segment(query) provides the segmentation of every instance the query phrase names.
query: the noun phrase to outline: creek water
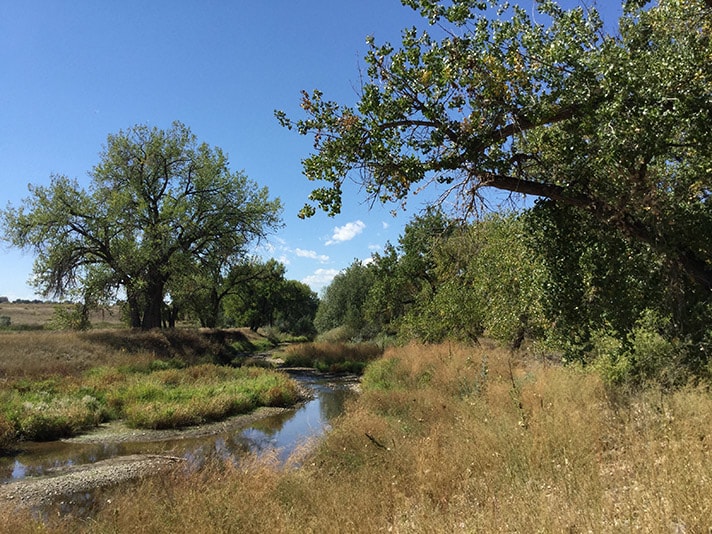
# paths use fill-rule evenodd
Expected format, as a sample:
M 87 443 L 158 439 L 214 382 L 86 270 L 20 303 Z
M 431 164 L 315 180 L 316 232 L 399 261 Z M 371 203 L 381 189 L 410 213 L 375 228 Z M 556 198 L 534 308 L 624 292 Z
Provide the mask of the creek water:
M 145 442 L 95 443 L 80 443 L 60 441 L 41 443 L 26 442 L 21 444 L 21 450 L 11 457 L 0 457 L 0 484 L 24 478 L 45 475 L 64 468 L 132 454 L 163 454 L 185 458 L 190 466 L 198 468 L 213 457 L 237 461 L 248 452 L 260 454 L 273 450 L 282 462 L 311 439 L 319 437 L 328 429 L 331 420 L 342 413 L 346 399 L 353 395 L 354 378 L 329 377 L 306 373 L 292 373 L 293 377 L 313 392 L 313 397 L 296 408 L 258 420 L 249 426 L 206 436 Z

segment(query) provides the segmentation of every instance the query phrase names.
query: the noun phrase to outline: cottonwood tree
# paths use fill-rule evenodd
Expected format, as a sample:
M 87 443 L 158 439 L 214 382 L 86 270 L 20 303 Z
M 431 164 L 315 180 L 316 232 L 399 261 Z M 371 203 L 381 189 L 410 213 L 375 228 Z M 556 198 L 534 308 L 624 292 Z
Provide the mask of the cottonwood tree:
M 161 326 L 162 308 L 172 281 L 203 277 L 205 262 L 218 256 L 225 262 L 245 254 L 249 245 L 280 226 L 280 202 L 269 198 L 268 190 L 249 180 L 243 173 L 230 171 L 227 158 L 221 149 L 199 142 L 186 125 L 176 122 L 167 130 L 138 125 L 110 136 L 97 164 L 90 173 L 91 181 L 88 189 L 80 188 L 77 182 L 61 175 L 53 175 L 49 186 L 30 186 L 30 196 L 18 207 L 10 207 L 2 212 L 3 238 L 15 246 L 35 251 L 34 284 L 43 294 L 60 297 L 78 289 L 89 295 L 125 293 L 132 327 L 152 328 Z
M 295 280 L 284 280 L 279 292 L 279 300 L 276 313 L 276 324 L 281 331 L 288 332 L 298 336 L 313 337 L 316 333 L 314 322 L 319 303 L 318 295 L 306 284 Z
M 418 303 L 430 302 L 439 289 L 439 282 L 436 270 L 436 259 L 433 252 L 436 247 L 445 241 L 457 228 L 457 222 L 448 219 L 441 210 L 434 209 L 413 218 L 405 227 L 404 232 L 399 238 L 397 244 L 387 243 L 382 253 L 374 253 L 369 267 L 373 273 L 373 281 L 364 307 L 367 319 L 381 329 L 392 332 L 397 330 L 399 322 L 411 309 L 415 315 L 419 313 Z
M 352 108 L 325 99 L 321 90 L 303 94 L 302 105 L 307 117 L 296 121 L 276 112 L 282 124 L 314 139 L 315 152 L 303 161 L 305 176 L 326 184 L 315 189 L 300 215 L 309 217 L 319 208 L 333 215 L 341 211 L 343 182 L 349 177 L 360 183 L 373 201 L 404 201 L 412 190 L 432 184 L 465 215 L 474 211 L 488 188 L 540 197 L 586 212 L 597 224 L 647 244 L 709 299 L 712 283 L 712 128 L 712 0 L 627 1 L 617 35 L 608 35 L 595 8 L 563 9 L 551 0 L 535 2 L 538 13 L 534 19 L 526 9 L 497 1 L 451 0 L 401 0 L 438 26 L 432 33 L 404 30 L 400 46 L 378 45 L 371 37 L 360 101 Z
M 305 284 L 292 280 L 285 279 L 286 266 L 273 259 L 264 262 L 254 259 L 236 266 L 229 274 L 229 280 L 239 281 L 226 296 L 224 305 L 226 318 L 231 323 L 248 326 L 255 331 L 264 326 L 276 327 L 282 331 L 298 335 L 312 335 L 314 331 L 313 321 L 318 304 L 318 299 L 315 293 Z

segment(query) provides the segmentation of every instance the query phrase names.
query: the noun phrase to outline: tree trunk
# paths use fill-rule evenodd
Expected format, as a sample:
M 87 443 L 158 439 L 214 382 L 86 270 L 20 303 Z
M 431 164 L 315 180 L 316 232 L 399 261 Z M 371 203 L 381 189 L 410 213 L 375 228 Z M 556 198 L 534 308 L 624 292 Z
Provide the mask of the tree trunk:
M 141 328 L 141 315 L 140 308 L 138 300 L 135 295 L 131 291 L 127 290 L 127 303 L 129 310 L 129 316 L 130 324 L 131 328 Z
M 220 301 L 217 290 L 213 288 L 210 292 L 209 302 L 207 308 L 209 308 L 204 311 L 205 315 L 205 326 L 209 328 L 213 328 L 217 327 L 219 315 L 220 315 Z
M 146 300 L 141 327 L 141 328 L 146 329 L 161 328 L 162 324 L 162 312 L 164 292 L 164 285 L 162 281 L 152 281 L 146 289 L 145 296 Z

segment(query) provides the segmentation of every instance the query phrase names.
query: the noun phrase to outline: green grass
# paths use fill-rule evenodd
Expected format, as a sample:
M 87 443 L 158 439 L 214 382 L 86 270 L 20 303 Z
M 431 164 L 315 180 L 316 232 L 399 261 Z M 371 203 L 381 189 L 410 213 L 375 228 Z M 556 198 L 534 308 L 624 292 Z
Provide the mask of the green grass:
M 295 403 L 299 397 L 296 385 L 283 374 L 267 370 L 217 367 L 213 365 L 203 365 L 181 370 L 165 370 L 137 376 L 122 387 L 115 388 L 108 398 L 109 405 L 120 408 L 120 417 L 131 426 L 146 428 L 174 428 L 222 419 L 229 416 L 248 412 L 259 406 L 286 406 Z
M 155 429 L 176 428 L 208 422 L 247 412 L 259 406 L 286 406 L 294 404 L 300 397 L 296 384 L 284 374 L 264 369 L 232 368 L 209 364 L 181 368 L 151 370 L 105 366 L 91 370 L 82 377 L 60 377 L 32 382 L 24 379 L 0 391 L 0 417 L 13 425 L 15 435 L 22 439 L 37 440 L 50 440 L 70 436 L 108 420 L 122 419 L 131 427 Z
M 122 419 L 132 426 L 144 428 L 174 428 L 216 420 L 249 411 L 259 406 L 288 406 L 299 399 L 297 385 L 285 375 L 271 370 L 234 368 L 209 362 L 224 360 L 234 352 L 228 346 L 231 339 L 246 337 L 240 332 L 154 331 L 150 332 L 112 331 L 70 332 L 2 333 L 0 348 L 0 450 L 11 448 L 17 439 L 50 440 L 71 436 L 109 420 Z

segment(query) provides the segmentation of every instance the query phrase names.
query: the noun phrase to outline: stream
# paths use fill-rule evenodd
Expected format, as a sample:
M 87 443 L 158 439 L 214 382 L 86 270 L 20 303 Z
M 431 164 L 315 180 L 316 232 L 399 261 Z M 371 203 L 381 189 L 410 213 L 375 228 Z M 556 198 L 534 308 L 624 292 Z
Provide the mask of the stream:
M 295 408 L 257 419 L 246 426 L 228 427 L 203 435 L 183 437 L 172 436 L 167 439 L 155 440 L 128 440 L 101 442 L 84 442 L 73 440 L 46 442 L 23 442 L 15 455 L 0 458 L 0 486 L 23 480 L 29 480 L 98 462 L 136 455 L 165 455 L 185 460 L 189 468 L 199 469 L 204 463 L 216 458 L 237 461 L 247 453 L 274 453 L 282 464 L 296 451 L 327 431 L 331 420 L 342 413 L 346 399 L 354 395 L 355 377 L 338 377 L 321 375 L 308 372 L 290 372 L 291 376 L 312 392 L 312 397 Z

